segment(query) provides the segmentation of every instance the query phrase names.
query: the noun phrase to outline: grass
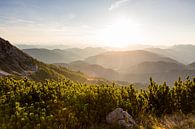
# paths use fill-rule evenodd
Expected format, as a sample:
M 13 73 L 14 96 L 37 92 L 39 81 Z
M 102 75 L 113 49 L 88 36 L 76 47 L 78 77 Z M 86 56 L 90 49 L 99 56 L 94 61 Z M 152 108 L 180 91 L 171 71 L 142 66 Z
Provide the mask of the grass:
M 191 114 L 185 115 L 181 113 L 175 113 L 177 114 L 167 115 L 166 115 L 160 118 L 157 118 L 150 115 L 148 116 L 143 116 L 143 118 L 138 118 L 141 120 L 138 120 L 138 125 L 128 128 L 129 129 L 195 129 L 195 114 Z M 114 126 L 108 125 L 102 124 L 104 125 L 94 125 L 89 129 L 123 129 L 123 127 L 118 126 Z

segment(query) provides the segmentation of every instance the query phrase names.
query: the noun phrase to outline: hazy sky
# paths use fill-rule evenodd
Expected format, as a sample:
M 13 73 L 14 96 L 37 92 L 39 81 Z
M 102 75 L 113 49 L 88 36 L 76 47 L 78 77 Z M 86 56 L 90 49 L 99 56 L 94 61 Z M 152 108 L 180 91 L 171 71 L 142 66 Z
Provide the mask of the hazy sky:
M 64 44 L 73 45 L 77 44 L 82 45 L 84 44 L 100 46 L 102 45 L 106 46 L 123 47 L 134 44 L 170 45 L 175 44 L 195 44 L 195 0 L 0 0 L 0 36 L 9 40 L 15 43 L 36 44 Z

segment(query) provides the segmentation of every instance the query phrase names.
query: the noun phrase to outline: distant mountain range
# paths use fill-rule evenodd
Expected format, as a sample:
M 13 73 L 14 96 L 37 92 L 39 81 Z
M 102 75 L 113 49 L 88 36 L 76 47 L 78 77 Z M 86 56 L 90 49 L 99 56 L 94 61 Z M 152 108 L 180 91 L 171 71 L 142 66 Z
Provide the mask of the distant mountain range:
M 192 62 L 192 63 L 188 65 L 188 68 L 195 69 L 195 62 Z
M 86 59 L 82 61 L 76 61 L 71 63 L 65 64 L 62 63 L 57 65 L 63 66 L 69 68 L 73 70 L 80 71 L 84 73 L 90 75 L 88 76 L 102 77 L 109 80 L 114 80 L 132 82 L 143 83 L 147 83 L 150 77 L 153 77 L 156 81 L 160 82 L 164 82 L 165 81 L 169 84 L 173 84 L 173 81 L 178 79 L 180 77 L 184 78 L 188 76 L 193 77 L 195 76 L 195 70 L 194 63 L 187 65 L 185 65 L 173 59 L 161 55 L 146 51 L 142 50 L 136 50 L 138 51 L 133 50 L 135 51 L 124 51 L 120 52 L 116 51 L 112 52 L 107 52 L 94 56 L 89 57 Z
M 57 65 L 62 66 L 73 70 L 80 71 L 90 76 L 97 77 L 102 77 L 109 80 L 118 81 L 123 81 L 133 83 L 141 83 L 143 84 L 148 83 L 149 78 L 152 77 L 155 81 L 159 82 L 163 82 L 165 81 L 169 84 L 173 84 L 173 81 L 178 79 L 179 77 L 186 78 L 187 76 L 194 77 L 195 75 L 195 68 L 193 69 L 181 64 L 171 63 L 165 62 L 159 61 L 161 62 L 144 62 L 137 65 L 131 68 L 131 71 L 125 73 L 121 73 L 111 69 L 107 69 L 99 65 L 95 64 L 89 64 L 83 61 L 78 61 L 68 64 L 54 64 Z
M 27 44 L 16 44 L 15 46 L 20 49 L 22 50 L 23 49 L 30 49 L 34 48 L 41 49 L 50 49 L 48 50 L 57 49 L 63 49 L 72 48 L 70 46 L 66 45 L 59 45 L 61 44 L 57 45 L 59 44 L 53 45 L 44 45 L 40 43 L 41 44 L 31 44 L 33 45 Z
M 127 67 L 129 68 L 123 69 L 123 71 L 121 72 L 126 73 L 138 74 L 151 73 L 158 73 L 167 72 L 173 70 L 182 71 L 180 70 L 185 70 L 186 68 L 186 66 L 182 64 L 173 62 L 169 62 L 163 61 L 152 62 L 146 61 L 147 62 L 143 62 L 133 66 Z
M 86 59 L 85 61 L 88 63 L 93 64 L 97 64 L 102 66 L 106 68 L 110 68 L 115 70 L 121 72 L 125 70 L 130 68 L 131 67 L 136 65 L 147 61 L 148 62 L 155 62 L 162 61 L 167 62 L 178 63 L 177 61 L 172 59 L 168 57 L 166 57 L 150 52 L 142 50 L 135 50 L 133 51 L 122 51 L 108 52 L 94 56 L 92 56 Z
M 113 49 L 103 48 L 94 48 L 90 47 L 82 49 L 80 48 L 68 48 L 64 46 L 59 46 L 55 47 L 60 49 L 45 49 L 49 47 L 42 48 L 37 46 L 31 45 L 33 46 L 27 45 L 17 45 L 20 46 L 22 48 L 25 53 L 27 53 L 37 59 L 42 61 L 46 63 L 68 63 L 79 60 L 83 60 L 91 56 L 95 56 L 99 54 L 103 54 L 104 53 L 112 50 Z M 166 57 L 172 58 L 172 59 L 184 64 L 189 64 L 193 62 L 195 62 L 195 45 L 176 45 L 165 49 L 159 48 L 155 48 L 151 46 L 145 46 L 137 45 L 140 47 L 135 47 L 140 50 L 141 49 L 145 51 L 151 52 L 151 53 Z M 131 47 L 126 50 L 127 51 L 135 51 L 134 48 Z
M 176 45 L 167 49 L 154 48 L 150 48 L 146 49 L 145 50 L 161 55 L 169 57 L 178 61 L 179 62 L 186 64 L 188 64 L 194 62 L 195 62 L 195 45 Z
M 162 82 L 166 81 L 169 84 L 173 83 L 179 76 L 183 78 L 188 76 L 195 77 L 195 65 L 194 56 L 195 58 L 194 49 L 194 45 L 180 45 L 171 47 L 167 49 L 153 48 L 149 48 L 142 50 L 113 51 L 101 48 L 92 48 L 90 47 L 82 49 L 78 48 L 58 49 L 48 50 L 50 49 L 45 49 L 33 48 L 20 50 L 12 45 L 7 41 L 1 38 L 0 41 L 0 76 L 6 76 L 10 75 L 25 76 L 34 80 L 41 81 L 45 79 L 53 79 L 55 80 L 67 78 L 74 81 L 85 82 L 89 83 L 92 82 L 97 82 L 100 80 L 105 83 L 108 80 L 113 81 L 117 81 L 121 83 L 129 84 L 125 82 L 146 84 L 151 76 L 155 81 Z M 39 62 L 41 61 L 45 63 Z
M 62 50 L 60 49 L 48 50 L 50 49 L 40 49 L 36 48 L 28 49 L 23 49 L 24 52 L 39 60 L 43 61 L 43 62 L 51 64 L 52 63 L 69 63 L 73 61 L 80 60 L 87 58 L 87 57 L 99 54 L 105 52 L 106 50 L 102 48 L 93 48 L 90 47 L 82 49 L 78 48 L 71 48 Z

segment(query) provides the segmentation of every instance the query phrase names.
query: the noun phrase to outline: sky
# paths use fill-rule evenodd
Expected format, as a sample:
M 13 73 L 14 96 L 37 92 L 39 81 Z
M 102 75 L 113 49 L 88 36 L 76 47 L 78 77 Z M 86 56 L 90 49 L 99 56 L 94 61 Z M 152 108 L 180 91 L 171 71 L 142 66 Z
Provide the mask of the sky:
M 0 0 L 0 36 L 16 44 L 22 43 L 23 44 L 46 44 L 53 45 L 58 44 L 78 46 L 88 45 L 89 46 L 103 46 L 120 48 L 135 44 L 154 45 L 156 46 L 161 45 L 190 44 L 195 44 L 195 0 Z

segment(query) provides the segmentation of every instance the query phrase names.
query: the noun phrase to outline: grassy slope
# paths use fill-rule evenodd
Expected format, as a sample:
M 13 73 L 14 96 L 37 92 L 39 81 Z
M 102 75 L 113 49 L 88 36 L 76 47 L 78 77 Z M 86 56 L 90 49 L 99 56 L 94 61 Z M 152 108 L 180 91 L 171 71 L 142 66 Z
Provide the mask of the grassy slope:
M 78 72 L 72 71 L 63 67 L 51 65 L 49 65 L 39 62 L 37 62 L 39 68 L 37 72 L 36 72 L 31 75 L 30 74 L 30 78 L 36 81 L 44 81 L 46 79 L 60 80 L 64 79 L 68 79 L 79 82 L 86 82 L 87 80 L 87 76 L 82 73 Z

